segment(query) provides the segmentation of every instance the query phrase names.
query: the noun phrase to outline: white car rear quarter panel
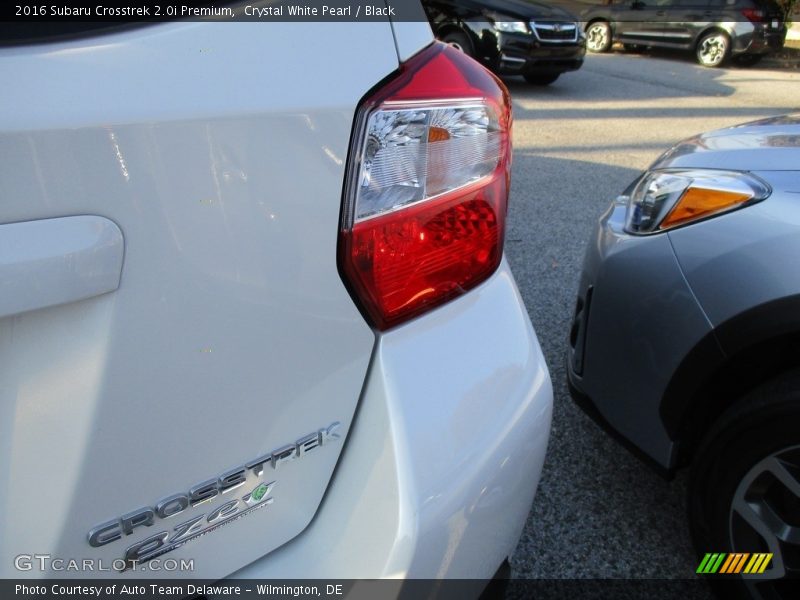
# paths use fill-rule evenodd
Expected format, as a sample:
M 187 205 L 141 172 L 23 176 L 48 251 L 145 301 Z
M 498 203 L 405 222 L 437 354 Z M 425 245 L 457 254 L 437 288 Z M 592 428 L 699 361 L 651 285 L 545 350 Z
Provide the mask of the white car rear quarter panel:
M 0 318 L 0 576 L 40 576 L 39 571 L 15 572 L 13 556 L 46 552 L 54 557 L 119 559 L 127 546 L 218 505 L 210 502 L 96 549 L 86 543 L 89 528 L 189 488 L 338 420 L 345 438 L 361 391 L 375 339 L 343 286 L 336 268 L 336 245 L 344 171 L 354 111 L 368 89 L 398 67 L 397 52 L 389 23 L 172 23 L 68 42 L 0 49 L 0 70 L 4 77 L 0 118 L 0 224 L 93 214 L 117 224 L 126 248 L 119 288 L 107 295 Z M 266 475 L 275 480 L 274 503 L 164 556 L 194 559 L 195 577 L 222 578 L 297 535 L 315 515 L 342 446 L 326 446 Z
M 363 578 L 386 577 L 488 579 L 514 550 L 530 508 L 546 452 L 552 412 L 552 385 L 541 350 L 506 261 L 495 276 L 472 292 L 405 325 L 381 335 L 356 420 L 337 471 L 316 518 L 300 537 L 237 573 L 235 577 L 274 578 Z

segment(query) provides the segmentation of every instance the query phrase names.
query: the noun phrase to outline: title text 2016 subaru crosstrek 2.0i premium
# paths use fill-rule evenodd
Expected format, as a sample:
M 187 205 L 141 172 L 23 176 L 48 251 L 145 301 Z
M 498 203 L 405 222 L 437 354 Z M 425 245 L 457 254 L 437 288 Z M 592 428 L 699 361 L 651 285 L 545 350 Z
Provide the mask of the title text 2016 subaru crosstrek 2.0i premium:
M 139 576 L 173 577 L 177 572 L 146 570 L 152 558 L 193 560 L 193 577 L 329 577 L 490 578 L 513 551 L 530 508 L 548 441 L 552 395 L 546 364 L 502 250 L 509 188 L 511 108 L 508 93 L 496 77 L 461 52 L 435 41 L 426 22 L 373 22 L 264 23 L 172 22 L 60 40 L 26 40 L 0 49 L 0 65 L 6 82 L 0 128 L 0 456 L 0 572 L 5 576 L 113 576 L 115 572 L 56 572 L 18 558 L 34 554 L 93 561 Z M 295 44 L 299 34 L 317 43 Z

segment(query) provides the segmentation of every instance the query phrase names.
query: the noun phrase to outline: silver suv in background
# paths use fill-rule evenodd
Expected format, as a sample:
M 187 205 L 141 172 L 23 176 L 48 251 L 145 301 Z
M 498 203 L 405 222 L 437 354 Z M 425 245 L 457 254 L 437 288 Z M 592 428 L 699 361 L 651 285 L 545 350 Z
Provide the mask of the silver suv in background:
M 796 598 L 796 579 L 800 574 L 800 205 L 800 114 L 758 121 L 697 136 L 672 147 L 612 203 L 589 243 L 580 282 L 568 354 L 568 376 L 573 398 L 606 429 L 666 475 L 691 466 L 688 514 L 698 556 L 698 573 L 715 572 L 700 560 L 711 553 L 722 575 L 713 582 L 722 588 L 723 597 Z

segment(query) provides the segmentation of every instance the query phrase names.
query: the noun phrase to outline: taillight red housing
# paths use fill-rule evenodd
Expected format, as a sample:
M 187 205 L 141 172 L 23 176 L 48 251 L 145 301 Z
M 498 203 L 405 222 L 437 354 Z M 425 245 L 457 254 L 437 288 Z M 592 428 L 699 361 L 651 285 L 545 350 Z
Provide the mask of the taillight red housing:
M 749 8 L 745 8 L 741 10 L 741 14 L 747 18 L 750 22 L 755 23 L 762 23 L 767 21 L 767 19 L 764 11 L 759 9 Z
M 350 153 L 338 253 L 340 272 L 370 322 L 382 331 L 455 298 L 483 282 L 496 270 L 502 258 L 511 162 L 511 101 L 505 86 L 495 76 L 458 50 L 436 42 L 402 65 L 398 75 L 367 98 L 358 111 Z

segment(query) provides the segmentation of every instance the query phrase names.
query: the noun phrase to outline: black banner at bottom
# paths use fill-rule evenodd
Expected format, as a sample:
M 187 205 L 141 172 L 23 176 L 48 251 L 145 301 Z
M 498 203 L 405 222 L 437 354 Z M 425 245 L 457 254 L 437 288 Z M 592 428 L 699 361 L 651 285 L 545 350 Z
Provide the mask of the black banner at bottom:
M 711 591 L 704 580 L 591 580 L 514 580 L 489 582 L 478 580 L 268 580 L 243 579 L 222 581 L 133 579 L 65 579 L 40 580 L 0 580 L 0 599 L 21 598 L 44 600 L 81 600 L 91 598 L 127 600 L 218 598 L 289 600 L 323 598 L 327 600 L 368 600 L 379 599 L 422 600 L 427 599 L 458 600 L 473 598 L 493 598 L 549 600 L 572 599 L 604 600 L 673 599 L 688 600 L 713 598 Z

